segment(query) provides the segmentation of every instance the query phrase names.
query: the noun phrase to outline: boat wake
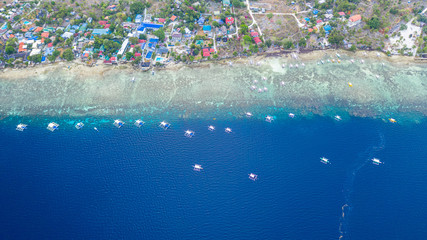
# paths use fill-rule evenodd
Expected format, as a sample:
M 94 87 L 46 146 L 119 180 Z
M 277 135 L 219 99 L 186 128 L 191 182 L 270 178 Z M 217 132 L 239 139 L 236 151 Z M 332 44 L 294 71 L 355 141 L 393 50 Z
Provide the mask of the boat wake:
M 344 203 L 342 207 L 342 213 L 340 219 L 339 231 L 340 235 L 339 240 L 347 239 L 348 228 L 348 224 L 351 211 L 352 210 L 351 199 L 355 179 L 358 171 L 368 163 L 369 163 L 376 153 L 384 149 L 385 145 L 385 141 L 383 133 L 379 133 L 379 143 L 366 149 L 363 153 L 360 154 L 355 163 L 349 170 L 347 176 L 343 189 L 344 197 Z

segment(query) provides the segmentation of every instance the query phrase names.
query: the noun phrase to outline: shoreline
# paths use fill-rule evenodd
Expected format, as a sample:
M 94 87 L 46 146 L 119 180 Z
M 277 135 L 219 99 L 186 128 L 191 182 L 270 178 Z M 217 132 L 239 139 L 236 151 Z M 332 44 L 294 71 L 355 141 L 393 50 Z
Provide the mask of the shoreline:
M 138 72 L 146 72 L 138 68 L 134 67 L 129 63 L 114 65 L 107 65 L 99 61 L 93 66 L 89 66 L 80 60 L 73 60 L 75 61 L 68 62 L 64 61 L 46 64 L 40 64 L 33 66 L 22 68 L 5 68 L 0 73 L 0 78 L 14 78 L 15 73 L 21 73 L 27 76 L 32 75 L 45 74 L 49 71 L 56 70 L 59 68 L 67 69 L 69 65 L 71 67 L 70 71 L 78 72 L 83 75 L 91 75 L 96 73 L 101 75 L 110 70 L 118 70 Z M 322 59 L 325 59 L 325 57 L 336 58 L 336 52 L 343 56 L 341 57 L 363 59 L 376 59 L 387 62 L 391 64 L 402 65 L 427 65 L 427 62 L 419 62 L 415 61 L 414 57 L 395 55 L 390 57 L 383 53 L 375 50 L 369 51 L 359 51 L 353 52 L 339 49 L 337 50 L 328 49 L 326 50 L 310 50 L 298 54 L 298 61 L 306 61 L 311 62 Z M 297 61 L 290 56 L 291 53 L 297 53 L 294 51 L 281 51 L 279 52 L 267 52 L 247 57 L 235 57 L 217 60 L 208 60 L 195 63 L 184 63 L 182 62 L 165 65 L 161 67 L 153 67 L 149 68 L 156 71 L 173 70 L 178 70 L 184 67 L 206 67 L 212 64 L 226 65 L 231 61 L 234 64 L 243 64 L 247 65 L 251 61 L 260 61 L 273 58 L 282 59 L 286 61 Z M 380 57 L 376 56 L 379 52 Z

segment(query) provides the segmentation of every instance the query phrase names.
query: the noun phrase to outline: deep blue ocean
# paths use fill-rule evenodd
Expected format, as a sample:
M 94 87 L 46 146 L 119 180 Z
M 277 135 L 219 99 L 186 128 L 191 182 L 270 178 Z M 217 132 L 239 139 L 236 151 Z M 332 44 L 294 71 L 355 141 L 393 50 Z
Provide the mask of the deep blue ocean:
M 211 120 L 166 119 L 173 125 L 166 131 L 157 126 L 162 119 L 149 121 L 140 130 L 127 118 L 125 126 L 119 129 L 113 126 L 113 119 L 85 119 L 86 126 L 80 130 L 75 129 L 73 120 L 48 118 L 29 121 L 28 130 L 17 132 L 14 127 L 23 119 L 8 118 L 0 122 L 0 239 L 299 239 L 328 240 L 340 238 L 357 240 L 384 239 L 427 239 L 427 123 L 393 124 L 380 120 L 353 118 L 338 122 L 326 117 L 298 118 L 292 119 L 278 119 L 270 124 L 261 119 Z M 52 132 L 45 129 L 50 120 L 59 122 L 59 130 Z M 196 131 L 194 138 L 186 138 L 183 132 L 188 129 Z M 377 167 L 369 160 L 375 156 L 385 163 Z M 197 172 L 192 169 L 193 164 L 201 164 L 204 170 Z M 332 163 L 328 165 L 320 163 L 320 157 L 327 157 Z M 248 173 L 258 174 L 258 181 L 250 181 Z M 213 124 L 217 129 L 213 132 L 208 131 L 207 126 Z M 231 135 L 224 132 L 226 127 L 233 128 Z M 92 130 L 95 125 L 100 132 Z

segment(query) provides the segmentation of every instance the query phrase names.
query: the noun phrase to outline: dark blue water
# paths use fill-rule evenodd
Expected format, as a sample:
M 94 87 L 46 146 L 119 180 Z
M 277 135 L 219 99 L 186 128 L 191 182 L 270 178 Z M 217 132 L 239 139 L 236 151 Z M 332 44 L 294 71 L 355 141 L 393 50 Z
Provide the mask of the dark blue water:
M 14 129 L 20 119 L 7 119 L 0 122 L 0 239 L 318 239 L 338 239 L 342 234 L 344 239 L 427 239 L 427 123 L 405 125 L 384 123 L 380 120 L 356 119 L 340 122 L 325 118 L 316 117 L 311 119 L 278 120 L 271 124 L 255 119 L 224 121 L 198 121 L 172 120 L 172 128 L 166 131 L 157 127 L 157 120 L 140 129 L 129 123 L 119 130 L 111 123 L 93 123 L 101 130 L 96 133 L 88 122 L 82 130 L 76 130 L 69 121 L 54 119 L 32 121 L 27 131 L 19 132 Z M 51 133 L 44 128 L 50 120 L 58 121 L 61 125 L 58 131 Z M 368 160 L 374 156 L 386 163 L 377 167 Z M 186 129 L 193 129 L 197 135 L 190 139 L 183 136 Z M 333 164 L 321 165 L 319 157 L 328 157 Z M 201 164 L 204 169 L 200 172 L 192 171 L 193 164 Z M 259 174 L 256 182 L 248 179 L 248 173 Z M 213 133 L 206 129 L 211 123 L 218 129 Z M 224 127 L 232 127 L 233 134 L 225 134 Z M 345 217 L 341 217 L 344 205 Z

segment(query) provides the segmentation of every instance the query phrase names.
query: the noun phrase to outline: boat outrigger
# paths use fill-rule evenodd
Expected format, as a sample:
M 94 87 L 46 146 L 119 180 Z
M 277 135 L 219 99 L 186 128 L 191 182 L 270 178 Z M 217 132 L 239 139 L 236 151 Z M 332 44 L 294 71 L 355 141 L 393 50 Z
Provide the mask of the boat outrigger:
M 295 114 L 291 113 L 290 113 L 287 115 L 291 118 L 294 118 L 295 116 Z
M 253 116 L 254 115 L 250 112 L 246 112 L 245 114 L 247 118 L 248 117 L 249 118 Z
M 212 132 L 213 131 L 215 130 L 215 127 L 211 125 L 209 127 L 208 125 L 208 130 Z
M 60 125 L 54 122 L 52 122 L 48 124 L 47 129 L 51 131 L 52 132 L 58 129 L 59 126 Z
M 28 125 L 24 124 L 21 123 L 17 125 L 16 129 L 17 131 L 21 131 L 21 132 L 25 130 L 26 128 L 27 130 L 27 126 Z
M 274 119 L 272 116 L 268 115 L 267 115 L 265 119 L 265 121 L 271 123 Z
M 119 119 L 116 119 L 113 124 L 115 126 L 118 128 L 121 128 L 124 124 L 124 122 Z
M 227 133 L 231 133 L 232 131 L 232 129 L 227 127 L 226 129 L 225 127 L 225 132 Z
M 338 115 L 337 115 L 334 117 L 336 121 L 340 121 L 343 119 Z
M 388 118 L 389 122 L 394 123 L 398 122 L 393 118 L 389 118 L 389 120 Z
M 321 163 L 328 164 L 330 164 L 330 162 L 327 158 L 323 157 L 321 158 L 320 159 Z

